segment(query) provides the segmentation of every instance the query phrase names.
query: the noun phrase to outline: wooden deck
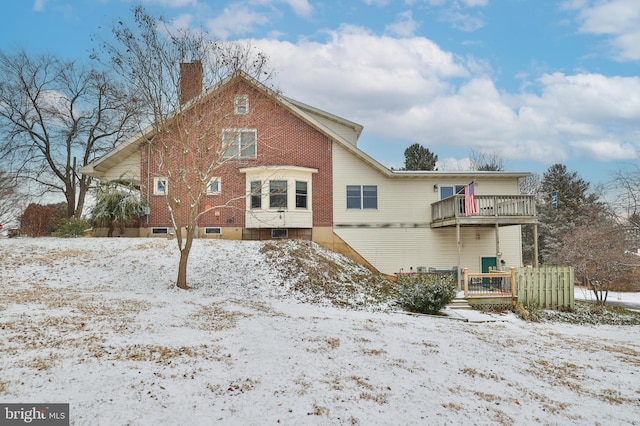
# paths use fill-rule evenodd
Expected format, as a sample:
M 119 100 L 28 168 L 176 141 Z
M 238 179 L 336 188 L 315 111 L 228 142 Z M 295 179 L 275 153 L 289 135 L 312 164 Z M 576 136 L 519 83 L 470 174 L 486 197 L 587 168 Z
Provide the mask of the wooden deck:
M 465 201 L 463 195 L 456 195 L 432 204 L 431 228 L 458 226 L 500 226 L 537 223 L 535 200 L 534 195 L 488 195 L 476 196 L 476 212 L 468 214 L 465 210 Z

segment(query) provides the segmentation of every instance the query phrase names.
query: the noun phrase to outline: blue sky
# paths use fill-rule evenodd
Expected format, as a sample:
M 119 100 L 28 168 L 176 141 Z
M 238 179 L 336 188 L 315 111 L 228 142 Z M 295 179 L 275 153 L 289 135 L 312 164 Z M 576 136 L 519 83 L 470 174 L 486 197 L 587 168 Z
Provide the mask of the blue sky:
M 274 82 L 285 95 L 364 125 L 359 147 L 388 167 L 402 167 L 405 147 L 418 142 L 437 154 L 445 169 L 461 168 L 472 151 L 496 153 L 505 159 L 508 170 L 542 173 L 555 163 L 562 163 L 593 184 L 609 182 L 617 171 L 637 163 L 640 142 L 640 0 L 235 0 L 144 0 L 147 11 L 172 21 L 176 27 L 205 28 L 214 39 L 251 41 L 268 55 L 278 74 Z M 131 18 L 132 0 L 5 0 L 0 18 L 0 47 L 4 50 L 23 48 L 32 54 L 52 52 L 68 59 L 86 60 L 93 43 L 90 36 L 108 37 L 115 20 Z

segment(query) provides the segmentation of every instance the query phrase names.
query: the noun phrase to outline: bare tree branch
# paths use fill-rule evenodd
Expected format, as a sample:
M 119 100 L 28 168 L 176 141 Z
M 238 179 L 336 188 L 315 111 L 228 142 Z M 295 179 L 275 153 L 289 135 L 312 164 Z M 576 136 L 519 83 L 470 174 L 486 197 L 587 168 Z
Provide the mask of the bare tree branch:
M 139 103 L 129 97 L 107 74 L 84 67 L 74 62 L 65 62 L 53 56 L 30 57 L 23 50 L 15 54 L 0 53 L 0 72 L 4 76 L 0 86 L 0 133 L 1 139 L 0 154 L 10 166 L 10 170 L 20 179 L 30 179 L 42 193 L 51 192 L 61 194 L 65 199 L 67 216 L 81 217 L 91 178 L 78 175 L 78 169 L 106 152 L 133 132 Z
M 261 91 L 255 86 L 245 87 L 247 80 L 263 80 L 271 74 L 266 68 L 267 58 L 247 45 L 209 41 L 204 32 L 191 33 L 184 31 L 175 32 L 161 19 L 156 20 L 141 7 L 134 7 L 135 28 L 119 21 L 113 31 L 118 44 L 102 43 L 102 50 L 115 70 L 140 97 L 147 108 L 146 115 L 153 130 L 141 147 L 144 164 L 150 164 L 146 172 L 160 186 L 180 253 L 177 282 L 178 288 L 187 288 L 187 264 L 199 217 L 210 210 L 201 206 L 211 180 L 225 173 L 225 167 L 237 167 L 242 164 L 246 153 L 256 152 L 256 136 L 241 132 L 253 120 L 257 120 L 261 109 L 254 105 L 247 114 L 233 114 L 234 98 L 238 90 L 253 90 L 252 95 Z M 221 205 L 239 209 L 245 206 L 247 194 L 243 191 Z M 141 187 L 151 203 L 153 215 L 157 197 L 152 197 L 152 182 L 148 182 Z M 185 76 L 187 70 L 192 73 L 190 77 Z M 261 99 L 260 95 L 250 99 Z M 202 87 L 209 88 L 203 93 Z

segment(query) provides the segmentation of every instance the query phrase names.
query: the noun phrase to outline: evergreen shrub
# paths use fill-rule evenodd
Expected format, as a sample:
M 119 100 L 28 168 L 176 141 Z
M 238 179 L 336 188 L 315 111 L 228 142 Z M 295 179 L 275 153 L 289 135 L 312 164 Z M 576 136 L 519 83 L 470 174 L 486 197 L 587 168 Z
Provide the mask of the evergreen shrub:
M 429 314 L 436 314 L 455 298 L 457 291 L 457 285 L 454 274 L 413 274 L 415 275 L 400 276 L 397 289 L 398 301 L 402 308 L 408 311 L 413 312 Z
M 63 220 L 61 224 L 52 234 L 52 236 L 57 237 L 70 238 L 83 236 L 85 230 L 91 227 L 88 222 L 81 219 L 69 218 Z

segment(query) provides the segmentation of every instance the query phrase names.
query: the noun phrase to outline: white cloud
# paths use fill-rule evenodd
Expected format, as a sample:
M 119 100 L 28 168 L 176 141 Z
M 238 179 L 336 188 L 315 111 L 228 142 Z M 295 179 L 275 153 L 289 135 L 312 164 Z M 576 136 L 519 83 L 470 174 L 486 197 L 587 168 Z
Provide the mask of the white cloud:
M 190 27 L 194 20 L 193 15 L 189 14 L 182 14 L 173 19 L 168 23 L 169 27 L 169 31 L 173 33 L 189 30 Z M 160 29 L 161 31 L 165 31 L 161 26 Z
M 310 17 L 313 12 L 313 7 L 308 0 L 250 0 L 251 5 L 272 5 L 276 3 L 284 3 L 290 6 L 296 15 L 304 17 Z
M 397 157 L 377 158 L 388 166 L 401 160 L 402 152 L 409 142 L 423 141 L 437 154 L 438 148 L 457 149 L 466 156 L 472 150 L 497 152 L 507 160 L 528 160 L 548 164 L 576 159 L 617 160 L 635 159 L 640 145 L 640 132 L 636 129 L 640 118 L 640 77 L 610 77 L 599 74 L 544 74 L 520 93 L 510 93 L 498 89 L 491 77 L 490 66 L 483 59 L 456 57 L 424 37 L 393 37 L 376 35 L 360 27 L 344 26 L 328 33 L 325 41 L 300 40 L 296 43 L 265 39 L 253 41 L 255 46 L 269 55 L 278 73 L 278 85 L 284 94 L 364 125 L 363 141 L 375 140 L 376 150 L 396 153 Z
M 418 28 L 418 24 L 413 18 L 412 11 L 406 11 L 398 14 L 396 21 L 386 27 L 387 32 L 395 34 L 404 37 L 413 36 Z
M 627 143 L 621 143 L 618 141 L 606 139 L 601 140 L 595 139 L 589 140 L 577 140 L 570 143 L 572 149 L 576 152 L 582 153 L 585 157 L 599 159 L 597 160 L 606 161 L 624 159 L 633 159 L 637 158 L 637 147 Z
M 439 18 L 441 21 L 450 23 L 453 28 L 467 32 L 472 32 L 484 26 L 484 21 L 481 16 L 475 16 L 464 12 L 455 6 L 454 8 L 447 8 L 440 12 Z
M 609 0 L 590 6 L 584 4 L 570 5 L 574 8 L 582 6 L 578 16 L 581 25 L 579 31 L 585 33 L 610 36 L 610 45 L 615 49 L 614 57 L 621 61 L 640 61 L 640 3 L 636 0 Z
M 296 14 L 300 16 L 307 17 L 311 16 L 312 12 L 313 12 L 313 8 L 310 3 L 306 0 L 284 0 L 284 2 L 288 4 L 293 9 Z
M 415 103 L 419 103 L 424 96 L 434 96 L 448 89 L 448 84 L 439 77 L 463 77 L 467 75 L 466 69 L 454 59 L 453 55 L 443 51 L 431 41 L 420 37 L 398 39 L 386 36 L 376 36 L 359 27 L 345 26 L 337 31 L 329 32 L 325 43 L 302 40 L 296 44 L 273 40 L 257 40 L 258 47 L 269 54 L 275 66 L 280 72 L 281 81 L 286 83 L 286 95 L 320 103 L 329 111 L 343 113 L 352 119 L 369 117 L 372 110 L 381 112 L 407 108 Z M 366 103 L 368 107 L 361 109 L 361 103 Z
M 560 73 L 542 75 L 539 82 L 545 87 L 541 101 L 548 103 L 553 102 L 562 102 L 563 110 L 563 115 L 573 118 L 580 118 L 594 123 L 607 121 L 632 122 L 640 118 L 640 77 L 609 77 L 599 74 L 587 74 L 567 75 Z
M 46 0 L 35 0 L 32 9 L 37 12 L 40 12 L 44 10 L 45 8 Z
M 461 159 L 457 159 L 452 157 L 447 157 L 436 162 L 436 170 L 443 171 L 465 171 L 472 170 L 473 166 L 471 159 L 467 157 Z
M 143 0 L 144 3 L 149 4 L 154 4 L 166 7 L 177 8 L 185 7 L 189 5 L 194 6 L 198 4 L 197 0 Z
M 367 5 L 372 6 L 370 5 L 381 6 L 385 6 L 390 3 L 390 0 L 363 0 L 363 2 Z
M 469 7 L 480 7 L 487 6 L 488 4 L 488 0 L 461 0 L 461 4 L 462 3 Z
M 214 19 L 208 20 L 206 26 L 209 32 L 216 37 L 225 40 L 231 36 L 236 35 L 248 34 L 253 31 L 255 25 L 262 25 L 268 23 L 268 18 L 264 15 L 251 10 L 246 6 L 240 4 L 234 3 L 225 8 L 222 14 Z

